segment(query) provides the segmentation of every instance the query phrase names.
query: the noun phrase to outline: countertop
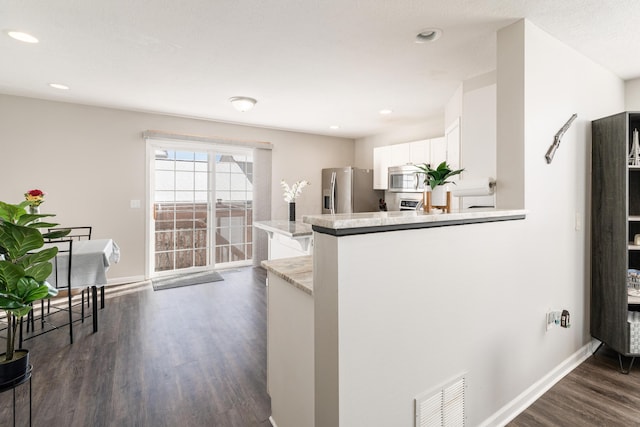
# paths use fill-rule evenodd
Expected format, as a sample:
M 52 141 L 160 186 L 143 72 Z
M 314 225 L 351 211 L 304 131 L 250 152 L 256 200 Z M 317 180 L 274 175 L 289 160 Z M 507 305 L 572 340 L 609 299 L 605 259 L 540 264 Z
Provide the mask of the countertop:
M 292 222 L 284 220 L 272 220 L 268 221 L 257 221 L 252 224 L 257 228 L 264 230 L 270 233 L 276 233 L 284 235 L 291 238 L 300 238 L 312 236 L 312 227 L 309 225 L 302 222 Z
M 317 232 L 339 236 L 369 233 L 433 227 L 459 225 L 489 222 L 517 220 L 525 219 L 527 210 L 474 209 L 449 213 L 427 213 L 420 211 L 403 211 L 338 214 L 312 215 L 304 216 L 303 221 L 311 225 L 313 230 Z
M 313 261 L 312 256 L 299 256 L 301 257 L 285 258 L 262 261 L 261 265 L 269 272 L 273 273 L 299 289 L 313 296 Z

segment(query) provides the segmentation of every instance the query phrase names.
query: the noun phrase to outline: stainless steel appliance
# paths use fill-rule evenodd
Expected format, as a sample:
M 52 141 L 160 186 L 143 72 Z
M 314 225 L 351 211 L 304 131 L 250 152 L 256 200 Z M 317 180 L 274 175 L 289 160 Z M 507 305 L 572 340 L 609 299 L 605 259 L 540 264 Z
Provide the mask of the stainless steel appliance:
M 384 191 L 373 190 L 373 171 L 369 169 L 360 169 L 352 167 L 347 167 L 343 168 L 331 168 L 322 170 L 322 214 L 366 212 L 375 212 L 379 210 L 379 202 L 384 196 Z
M 400 199 L 399 208 L 400 211 L 417 211 L 422 209 L 423 207 L 423 203 L 422 199 Z
M 408 193 L 413 192 L 424 192 L 424 177 L 416 166 L 412 165 L 404 165 L 402 166 L 388 167 L 388 191 Z

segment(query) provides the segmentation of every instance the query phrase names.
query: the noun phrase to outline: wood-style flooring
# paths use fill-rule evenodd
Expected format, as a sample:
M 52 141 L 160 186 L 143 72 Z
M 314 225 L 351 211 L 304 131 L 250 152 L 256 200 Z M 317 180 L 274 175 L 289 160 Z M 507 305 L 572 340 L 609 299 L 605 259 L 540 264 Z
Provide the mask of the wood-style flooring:
M 578 427 L 588 426 L 623 427 L 640 426 L 640 365 L 636 365 L 627 376 L 619 372 L 619 363 L 616 353 L 604 347 L 588 359 L 566 376 L 510 423 L 508 427 L 536 427 L 541 426 Z M 624 361 L 627 368 L 630 358 Z
M 242 268 L 234 270 L 221 271 L 224 281 L 165 290 L 154 292 L 149 284 L 135 288 L 115 287 L 109 289 L 105 308 L 99 314 L 99 332 L 92 334 L 91 318 L 74 327 L 74 344 L 70 346 L 67 327 L 53 331 L 25 342 L 24 346 L 30 350 L 33 369 L 32 386 L 33 426 L 61 427 L 76 426 L 219 426 L 230 427 L 269 426 L 270 400 L 266 390 L 266 304 L 265 271 L 260 268 Z M 17 426 L 28 426 L 28 384 L 18 387 L 16 394 Z M 0 394 L 0 426 L 10 426 L 12 421 L 12 395 L 11 391 Z

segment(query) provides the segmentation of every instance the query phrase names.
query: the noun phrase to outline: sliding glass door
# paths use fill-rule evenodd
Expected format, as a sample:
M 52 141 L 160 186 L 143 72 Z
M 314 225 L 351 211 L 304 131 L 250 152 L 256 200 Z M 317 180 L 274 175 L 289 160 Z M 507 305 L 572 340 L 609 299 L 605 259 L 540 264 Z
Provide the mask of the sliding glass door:
M 150 212 L 148 226 L 150 238 L 148 254 L 148 270 L 151 276 L 181 272 L 203 270 L 221 266 L 244 265 L 252 261 L 252 234 L 253 166 L 251 150 L 227 150 L 223 147 L 187 143 L 183 144 L 149 141 L 149 186 Z
M 248 264 L 252 258 L 252 236 L 253 164 L 251 152 L 235 154 L 229 153 L 216 155 L 215 170 L 215 199 L 215 254 L 216 264 L 224 264 L 237 263 Z

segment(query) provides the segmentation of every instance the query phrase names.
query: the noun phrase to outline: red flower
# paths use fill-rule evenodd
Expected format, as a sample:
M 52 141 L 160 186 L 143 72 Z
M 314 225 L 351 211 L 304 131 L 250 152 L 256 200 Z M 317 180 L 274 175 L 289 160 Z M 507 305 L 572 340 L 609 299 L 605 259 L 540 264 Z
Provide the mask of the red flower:
M 38 189 L 29 190 L 27 194 L 34 197 L 44 196 L 44 192 Z
M 44 192 L 38 189 L 32 189 L 34 190 L 30 190 L 24 194 L 26 201 L 29 202 L 29 206 L 37 207 L 44 202 L 44 198 L 45 194 Z

